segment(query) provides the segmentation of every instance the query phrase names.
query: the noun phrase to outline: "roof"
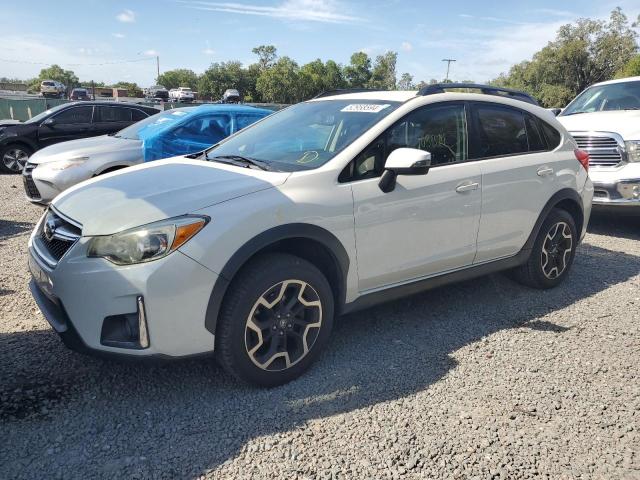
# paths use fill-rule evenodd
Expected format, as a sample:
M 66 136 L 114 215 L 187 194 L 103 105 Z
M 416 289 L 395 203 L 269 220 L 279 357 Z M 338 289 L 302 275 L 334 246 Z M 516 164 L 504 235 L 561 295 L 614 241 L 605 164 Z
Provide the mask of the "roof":
M 640 76 L 635 76 L 633 77 L 629 77 L 611 80 L 597 83 L 590 86 L 589 88 L 595 86 L 607 85 L 609 84 L 624 83 L 634 81 L 640 81 Z
M 417 96 L 417 91 L 413 91 L 368 91 L 349 93 L 322 97 L 310 100 L 312 101 L 335 100 L 339 99 L 342 100 L 383 100 L 403 102 Z
M 270 114 L 274 111 L 267 109 L 259 108 L 251 106 L 239 104 L 203 104 L 193 107 L 199 112 L 215 112 L 238 113 L 261 113 Z

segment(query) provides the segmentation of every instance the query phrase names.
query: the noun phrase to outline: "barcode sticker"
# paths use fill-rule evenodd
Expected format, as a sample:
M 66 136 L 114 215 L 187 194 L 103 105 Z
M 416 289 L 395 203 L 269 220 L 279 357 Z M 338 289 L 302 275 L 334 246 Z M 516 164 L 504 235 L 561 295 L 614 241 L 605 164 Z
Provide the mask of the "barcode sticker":
M 350 104 L 345 107 L 340 111 L 345 112 L 356 112 L 373 113 L 377 113 L 390 106 L 389 104 Z

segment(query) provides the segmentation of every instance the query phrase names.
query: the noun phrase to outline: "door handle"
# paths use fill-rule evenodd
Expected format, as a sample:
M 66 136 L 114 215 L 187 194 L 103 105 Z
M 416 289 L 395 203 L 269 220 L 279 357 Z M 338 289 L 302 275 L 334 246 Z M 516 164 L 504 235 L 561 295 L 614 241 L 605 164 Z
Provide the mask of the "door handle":
M 456 192 L 461 193 L 469 191 L 477 190 L 479 187 L 479 183 L 475 182 L 466 182 L 461 184 L 456 187 Z
M 547 167 L 542 167 L 537 170 L 537 175 L 542 177 L 550 175 L 554 173 L 554 172 L 553 168 Z

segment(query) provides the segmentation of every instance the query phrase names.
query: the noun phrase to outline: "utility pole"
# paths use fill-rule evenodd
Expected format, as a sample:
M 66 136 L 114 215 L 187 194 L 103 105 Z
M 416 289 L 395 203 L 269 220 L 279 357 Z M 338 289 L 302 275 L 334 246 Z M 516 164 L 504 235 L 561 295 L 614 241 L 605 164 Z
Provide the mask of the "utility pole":
M 443 62 L 447 62 L 447 71 L 445 81 L 446 83 L 449 79 L 449 77 L 450 65 L 451 63 L 456 61 L 456 59 L 453 59 L 447 58 L 442 60 Z
M 156 56 L 157 70 L 157 75 L 156 84 L 159 80 L 160 72 L 159 60 L 159 56 Z

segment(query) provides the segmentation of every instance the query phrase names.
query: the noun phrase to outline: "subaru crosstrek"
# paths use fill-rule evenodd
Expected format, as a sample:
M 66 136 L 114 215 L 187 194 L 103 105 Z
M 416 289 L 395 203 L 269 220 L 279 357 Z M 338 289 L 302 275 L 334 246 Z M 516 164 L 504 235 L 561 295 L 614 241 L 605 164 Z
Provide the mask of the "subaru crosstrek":
M 29 239 L 31 290 L 43 313 L 68 346 L 79 351 L 110 355 L 180 357 L 212 352 L 230 373 L 250 383 L 271 386 L 289 381 L 306 370 L 327 344 L 335 316 L 453 281 L 506 269 L 530 287 L 552 288 L 566 278 L 589 219 L 593 188 L 587 173 L 588 157 L 549 111 L 496 91 L 493 95 L 445 92 L 429 87 L 419 92 L 339 92 L 297 104 L 268 117 L 199 154 L 140 165 L 83 182 L 55 198 Z

